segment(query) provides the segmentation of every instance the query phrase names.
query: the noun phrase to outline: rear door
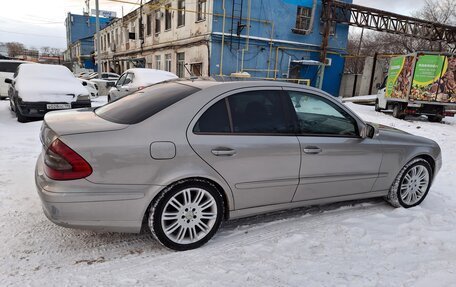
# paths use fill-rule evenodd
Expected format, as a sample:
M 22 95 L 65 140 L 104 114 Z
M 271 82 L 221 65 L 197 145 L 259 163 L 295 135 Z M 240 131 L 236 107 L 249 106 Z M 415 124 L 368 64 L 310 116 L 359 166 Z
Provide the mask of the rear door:
M 290 202 L 297 187 L 300 161 L 300 146 L 297 138 L 292 132 L 291 124 L 292 120 L 285 111 L 284 103 L 285 95 L 281 88 L 265 88 L 241 89 L 219 97 L 205 106 L 195 118 L 188 131 L 188 139 L 195 152 L 224 178 L 232 189 L 235 201 L 235 208 L 238 209 Z
M 287 93 L 298 120 L 298 135 L 302 157 L 300 169 L 300 182 L 293 201 L 298 201 L 341 196 L 370 192 L 375 181 L 377 179 L 382 158 L 382 149 L 381 144 L 378 140 L 369 138 L 360 138 L 357 121 L 342 105 L 319 95 L 297 90 L 288 90 Z

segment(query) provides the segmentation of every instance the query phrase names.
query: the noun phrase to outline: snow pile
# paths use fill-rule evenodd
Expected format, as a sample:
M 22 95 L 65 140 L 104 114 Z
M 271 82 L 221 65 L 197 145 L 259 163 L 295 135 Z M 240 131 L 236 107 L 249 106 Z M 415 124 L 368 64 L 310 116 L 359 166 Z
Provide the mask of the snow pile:
M 200 249 L 178 253 L 164 249 L 147 235 L 104 233 L 67 229 L 54 225 L 44 217 L 34 185 L 34 163 L 41 149 L 38 135 L 41 122 L 18 124 L 9 111 L 7 102 L 0 102 L 0 132 L 3 136 L 0 142 L 0 229 L 0 283 L 4 286 L 251 286 L 453 286 L 456 280 L 456 184 L 454 179 L 456 167 L 456 119 L 450 118 L 440 124 L 418 119 L 398 120 L 389 115 L 375 112 L 372 107 L 349 104 L 363 119 L 387 125 L 436 140 L 442 148 L 443 166 L 426 199 L 420 206 L 410 209 L 394 209 L 380 199 L 340 203 L 299 209 L 229 222 L 225 224 L 211 241 Z
M 21 99 L 26 102 L 38 102 L 42 101 L 51 102 L 76 102 L 78 95 L 88 95 L 88 92 L 74 76 L 68 68 L 58 65 L 32 64 L 22 64 L 18 75 L 15 79 L 15 87 Z

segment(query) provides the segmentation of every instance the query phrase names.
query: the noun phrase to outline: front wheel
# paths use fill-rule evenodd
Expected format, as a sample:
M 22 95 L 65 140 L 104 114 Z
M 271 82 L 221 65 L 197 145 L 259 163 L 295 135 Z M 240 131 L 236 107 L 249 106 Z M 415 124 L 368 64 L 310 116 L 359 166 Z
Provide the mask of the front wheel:
M 375 103 L 375 111 L 380 112 L 383 110 L 380 108 L 378 98 Z
M 395 207 L 399 207 L 410 208 L 419 205 L 425 198 L 430 188 L 432 180 L 432 169 L 428 161 L 420 158 L 417 158 L 405 165 L 401 170 L 395 180 L 386 198 L 389 203 Z
M 187 250 L 197 248 L 201 246 L 211 239 L 218 229 L 222 221 L 224 210 L 223 198 L 219 191 L 210 183 L 203 181 L 190 181 L 175 185 L 164 191 L 162 195 L 151 208 L 148 223 L 150 229 L 155 238 L 166 247 L 179 251 Z

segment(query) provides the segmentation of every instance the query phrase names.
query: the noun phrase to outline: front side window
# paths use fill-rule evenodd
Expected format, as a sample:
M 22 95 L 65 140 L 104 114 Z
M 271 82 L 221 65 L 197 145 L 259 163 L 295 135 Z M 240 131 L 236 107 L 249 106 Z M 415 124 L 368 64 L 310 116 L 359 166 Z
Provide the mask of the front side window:
M 123 85 L 127 85 L 133 82 L 134 76 L 134 74 L 130 73 L 128 73 L 125 79 L 125 81 Z
M 257 91 L 253 91 L 245 92 L 230 96 L 228 99 L 232 121 L 233 129 L 233 133 L 287 133 L 291 132 L 291 124 L 287 121 L 284 110 L 282 94 L 280 91 L 274 91 L 261 90 Z
M 185 0 L 178 0 L 178 8 L 177 15 L 178 13 L 177 22 L 177 26 L 180 27 L 185 25 Z
M 123 86 L 123 84 L 127 75 L 127 73 L 126 73 L 122 75 L 121 76 L 118 81 L 117 80 L 116 86 Z
M 344 110 L 328 100 L 316 95 L 312 95 L 307 93 L 294 91 L 289 91 L 288 94 L 297 116 L 299 133 L 303 135 L 319 135 L 342 136 L 358 136 L 358 132 L 356 120 L 352 117 Z

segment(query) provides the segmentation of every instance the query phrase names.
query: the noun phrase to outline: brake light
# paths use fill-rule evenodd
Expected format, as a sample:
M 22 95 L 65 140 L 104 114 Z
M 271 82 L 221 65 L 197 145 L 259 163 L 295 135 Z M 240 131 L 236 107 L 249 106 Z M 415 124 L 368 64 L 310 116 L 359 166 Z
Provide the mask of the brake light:
M 47 176 L 52 179 L 57 180 L 71 180 L 84 178 L 88 176 L 92 173 L 92 169 L 88 162 L 85 160 L 78 154 L 58 139 L 55 139 L 48 148 L 45 154 L 44 159 L 44 170 Z

